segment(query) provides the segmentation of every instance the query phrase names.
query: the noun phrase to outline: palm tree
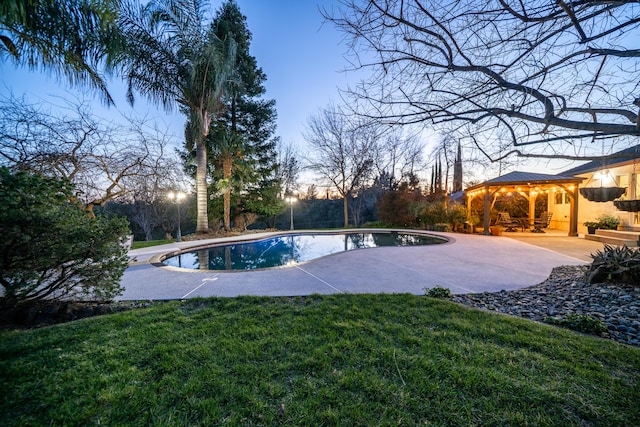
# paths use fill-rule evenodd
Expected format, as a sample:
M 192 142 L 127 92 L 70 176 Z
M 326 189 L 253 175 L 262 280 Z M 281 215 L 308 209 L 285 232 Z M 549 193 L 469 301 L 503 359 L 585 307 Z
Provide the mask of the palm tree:
M 1 0 L 0 5 L 0 60 L 6 57 L 15 64 L 35 69 L 51 71 L 59 76 L 66 76 L 71 84 L 86 84 L 100 92 L 105 103 L 113 105 L 113 101 L 97 68 L 107 58 L 121 48 L 121 40 L 116 25 L 119 0 Z
M 146 5 L 134 4 L 121 10 L 120 24 L 126 39 L 127 53 L 116 62 L 122 67 L 128 86 L 129 102 L 134 103 L 134 90 L 146 95 L 150 100 L 170 111 L 177 107 L 188 116 L 185 128 L 187 150 L 196 150 L 197 232 L 206 232 L 208 228 L 207 205 L 207 153 L 205 141 L 208 135 L 212 119 L 222 111 L 221 99 L 227 80 L 234 68 L 235 60 L 235 43 L 232 39 L 222 40 L 217 37 L 211 24 L 205 22 L 205 0 L 152 0 Z
M 246 143 L 238 133 L 232 132 L 218 131 L 217 134 L 223 134 L 218 138 L 216 138 L 216 144 L 212 146 L 211 156 L 214 160 L 215 167 L 222 171 L 222 179 L 218 180 L 217 185 L 217 190 L 223 194 L 223 220 L 225 230 L 230 231 L 231 194 L 232 188 L 241 186 L 242 176 L 244 174 L 250 173 L 251 169 L 247 163 L 245 158 L 246 154 Z

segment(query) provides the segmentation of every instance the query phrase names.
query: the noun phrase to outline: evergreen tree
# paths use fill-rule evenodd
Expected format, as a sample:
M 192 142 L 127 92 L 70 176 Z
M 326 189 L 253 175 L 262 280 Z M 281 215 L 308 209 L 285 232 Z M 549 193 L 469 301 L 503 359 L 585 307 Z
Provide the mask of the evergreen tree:
M 462 159 L 461 146 L 459 142 L 457 148 L 457 153 L 454 165 L 454 170 L 453 187 L 452 192 L 454 193 L 462 191 L 463 187 L 463 180 L 462 173 L 463 175 L 462 163 Z
M 264 217 L 270 217 L 280 212 L 285 207 L 278 196 L 280 188 L 280 182 L 276 175 L 277 166 L 277 139 L 274 135 L 276 118 L 275 101 L 262 98 L 266 91 L 264 85 L 266 76 L 258 66 L 255 58 L 249 52 L 252 35 L 247 26 L 246 17 L 242 14 L 235 0 L 228 0 L 222 6 L 213 20 L 216 35 L 221 39 L 233 39 L 237 46 L 235 69 L 225 95 L 222 100 L 226 112 L 212 124 L 211 136 L 220 135 L 238 135 L 244 143 L 242 150 L 244 168 L 235 170 L 242 173 L 242 178 L 236 177 L 236 182 L 242 182 L 242 197 L 240 201 L 237 193 L 234 198 L 237 210 L 254 212 Z M 212 172 L 215 182 L 221 179 L 223 170 L 217 169 Z M 209 143 L 214 145 L 221 142 L 210 137 Z M 209 159 L 215 164 L 217 160 Z M 220 150 L 210 150 L 214 153 Z

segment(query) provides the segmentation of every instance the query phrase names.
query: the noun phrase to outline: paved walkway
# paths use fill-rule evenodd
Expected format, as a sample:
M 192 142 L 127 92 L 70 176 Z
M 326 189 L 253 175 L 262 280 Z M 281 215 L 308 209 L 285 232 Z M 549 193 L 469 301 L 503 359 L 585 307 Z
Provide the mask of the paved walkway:
M 244 295 L 283 296 L 342 293 L 403 293 L 424 294 L 424 289 L 436 286 L 448 287 L 455 294 L 487 291 L 512 290 L 529 286 L 545 281 L 554 266 L 586 264 L 590 259 L 588 255 L 603 246 L 583 239 L 555 236 L 533 238 L 528 236 L 506 235 L 502 237 L 448 233 L 431 233 L 446 237 L 451 241 L 445 244 L 413 247 L 385 247 L 355 250 L 325 257 L 311 262 L 290 267 L 246 272 L 183 271 L 169 267 L 159 267 L 151 263 L 160 254 L 222 241 L 268 237 L 274 233 L 261 233 L 241 237 L 177 243 L 129 251 L 133 263 L 125 272 L 122 281 L 125 291 L 119 300 L 174 299 L 215 296 L 231 297 Z

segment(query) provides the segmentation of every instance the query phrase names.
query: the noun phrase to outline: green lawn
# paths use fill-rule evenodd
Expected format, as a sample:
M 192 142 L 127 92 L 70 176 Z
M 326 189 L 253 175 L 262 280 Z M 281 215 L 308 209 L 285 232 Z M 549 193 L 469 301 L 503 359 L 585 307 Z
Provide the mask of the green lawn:
M 166 239 L 164 240 L 140 241 L 134 241 L 131 246 L 131 249 L 139 249 L 149 247 L 166 244 L 173 243 L 176 241 L 173 239 Z
M 94 425 L 172 426 L 249 425 L 401 425 L 462 426 L 485 425 L 632 426 L 640 423 L 640 349 L 530 321 L 468 309 L 445 301 L 410 295 L 341 295 L 291 298 L 244 298 L 179 301 L 35 330 L 0 332 L 0 424 L 5 426 Z

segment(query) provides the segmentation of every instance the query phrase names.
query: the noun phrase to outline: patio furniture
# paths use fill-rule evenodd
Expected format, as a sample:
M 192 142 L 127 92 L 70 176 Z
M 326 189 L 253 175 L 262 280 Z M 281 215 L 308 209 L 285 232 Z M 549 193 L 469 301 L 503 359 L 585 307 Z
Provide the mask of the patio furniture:
M 544 228 L 548 228 L 550 223 L 551 219 L 553 213 L 549 212 L 542 212 L 540 218 L 535 219 L 534 222 L 534 229 L 530 232 L 544 233 L 543 227 Z
M 509 212 L 500 212 L 498 215 L 497 225 L 501 225 L 505 227 L 505 231 L 509 232 L 516 231 L 521 226 L 520 222 L 516 219 L 511 218 Z

